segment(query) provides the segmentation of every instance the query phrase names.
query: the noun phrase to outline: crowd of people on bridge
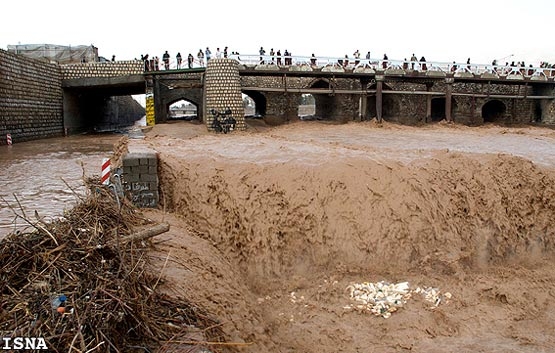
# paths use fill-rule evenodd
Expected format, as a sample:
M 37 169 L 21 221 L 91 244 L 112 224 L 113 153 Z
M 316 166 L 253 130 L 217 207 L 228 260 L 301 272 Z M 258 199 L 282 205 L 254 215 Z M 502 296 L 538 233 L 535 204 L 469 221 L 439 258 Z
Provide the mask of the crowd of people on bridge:
M 262 45 L 259 50 L 257 64 L 285 66 L 298 65 L 322 66 L 357 67 L 362 65 L 376 69 L 398 68 L 403 70 L 426 71 L 430 69 L 429 63 L 423 55 L 419 60 L 413 52 L 408 61 L 406 57 L 402 61 L 396 60 L 390 60 L 385 53 L 381 59 L 372 58 L 369 50 L 363 59 L 361 53 L 357 48 L 351 56 L 346 54 L 335 62 L 330 62 L 329 58 L 320 63 L 318 58 L 314 53 L 307 59 L 297 60 L 294 64 L 292 55 L 290 51 L 271 48 L 267 53 Z M 204 50 L 200 48 L 196 54 L 188 53 L 186 67 L 183 64 L 183 57 L 179 51 L 173 61 L 170 54 L 167 50 L 163 53 L 161 61 L 158 56 L 152 58 L 147 54 L 141 56 L 145 71 L 157 71 L 161 70 L 160 61 L 164 70 L 205 67 L 208 61 L 214 58 L 232 58 L 241 62 L 240 54 L 235 51 L 229 52 L 228 47 L 217 47 L 214 52 L 207 46 Z M 493 73 L 510 75 L 514 74 L 533 75 L 538 70 L 531 65 L 527 68 L 524 61 L 514 62 L 500 65 L 494 59 L 490 66 L 485 69 Z M 464 65 L 456 63 L 448 64 L 449 70 L 453 73 L 464 71 L 470 72 L 478 66 L 472 65 L 469 57 Z M 549 69 L 555 68 L 555 66 L 548 63 L 542 62 L 539 67 Z

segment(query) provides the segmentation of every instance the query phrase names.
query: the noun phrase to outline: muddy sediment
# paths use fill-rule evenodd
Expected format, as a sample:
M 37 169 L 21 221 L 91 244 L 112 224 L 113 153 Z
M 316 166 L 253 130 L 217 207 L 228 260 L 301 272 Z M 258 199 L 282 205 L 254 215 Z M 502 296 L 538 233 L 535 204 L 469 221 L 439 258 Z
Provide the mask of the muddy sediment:
M 340 351 L 421 352 L 544 352 L 555 344 L 555 311 L 549 303 L 555 298 L 555 265 L 552 260 L 554 248 L 555 173 L 548 156 L 534 156 L 534 141 L 547 148 L 554 138 L 551 130 L 489 127 L 472 130 L 443 126 L 421 129 L 364 124 L 328 125 L 319 123 L 299 124 L 269 129 L 259 125 L 247 132 L 223 136 L 203 133 L 197 126 L 183 124 L 179 129 L 156 126 L 142 142 L 159 151 L 163 211 L 151 211 L 151 217 L 171 221 L 172 229 L 158 251 L 169 252 L 176 261 L 166 274 L 179 291 L 218 316 L 231 340 L 249 345 L 232 348 L 247 352 L 336 352 Z M 453 299 L 434 308 L 418 297 L 387 319 L 345 309 L 350 302 L 345 288 L 352 282 L 406 281 L 415 286 L 433 286 L 453 294 Z M 499 138 L 498 146 L 511 146 L 511 133 L 520 153 L 484 153 L 479 142 Z M 445 139 L 456 147 L 463 140 L 476 142 L 475 148 L 444 149 Z M 384 136 L 392 137 L 389 149 Z

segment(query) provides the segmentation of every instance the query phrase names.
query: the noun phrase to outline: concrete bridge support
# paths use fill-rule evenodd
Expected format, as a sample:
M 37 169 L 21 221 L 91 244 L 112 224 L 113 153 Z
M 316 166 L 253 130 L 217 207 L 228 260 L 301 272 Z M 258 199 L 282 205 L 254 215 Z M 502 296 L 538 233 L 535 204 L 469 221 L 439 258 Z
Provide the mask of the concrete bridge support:
M 244 111 L 239 73 L 238 62 L 232 59 L 225 59 L 212 59 L 208 62 L 205 74 L 204 95 L 205 99 L 204 104 L 204 120 L 208 129 L 213 131 L 213 125 L 214 117 L 211 113 L 212 110 L 223 112 L 227 109 L 231 109 L 232 115 L 236 122 L 235 128 L 239 130 L 246 130 L 246 125 L 244 115 Z

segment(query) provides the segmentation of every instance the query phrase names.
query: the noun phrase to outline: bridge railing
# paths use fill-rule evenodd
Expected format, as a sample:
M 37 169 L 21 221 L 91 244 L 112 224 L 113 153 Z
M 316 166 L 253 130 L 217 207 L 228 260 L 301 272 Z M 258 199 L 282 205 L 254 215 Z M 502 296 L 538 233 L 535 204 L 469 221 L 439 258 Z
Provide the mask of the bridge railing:
M 463 76 L 465 75 L 480 75 L 488 73 L 494 75 L 507 77 L 511 76 L 534 77 L 546 78 L 555 77 L 555 68 L 545 68 L 537 66 L 517 66 L 484 64 L 451 62 L 417 61 L 390 59 L 386 60 L 375 58 L 333 57 L 293 56 L 262 55 L 250 54 L 248 55 L 231 55 L 230 57 L 235 59 L 247 66 L 254 66 L 262 64 L 284 66 L 282 67 L 309 65 L 316 68 L 322 68 L 328 66 L 333 66 L 353 69 L 359 67 L 365 67 L 377 70 L 430 71 L 435 71 Z
M 465 76 L 489 74 L 509 78 L 532 77 L 540 79 L 555 78 L 555 68 L 546 68 L 535 66 L 524 67 L 520 66 L 500 65 L 469 63 L 401 60 L 394 59 L 364 58 L 316 56 L 283 55 L 231 54 L 229 57 L 248 67 L 255 67 L 259 65 L 275 65 L 280 67 L 301 66 L 309 66 L 320 70 L 326 67 L 333 67 L 347 69 L 365 68 L 388 71 L 414 71 L 421 72 L 435 71 L 447 74 L 450 73 L 456 76 Z M 168 69 L 172 70 L 189 68 L 186 56 L 179 66 L 176 58 L 170 59 Z M 206 67 L 206 58 L 201 62 L 195 56 L 191 68 Z M 166 70 L 163 60 L 159 59 L 158 70 L 162 71 Z

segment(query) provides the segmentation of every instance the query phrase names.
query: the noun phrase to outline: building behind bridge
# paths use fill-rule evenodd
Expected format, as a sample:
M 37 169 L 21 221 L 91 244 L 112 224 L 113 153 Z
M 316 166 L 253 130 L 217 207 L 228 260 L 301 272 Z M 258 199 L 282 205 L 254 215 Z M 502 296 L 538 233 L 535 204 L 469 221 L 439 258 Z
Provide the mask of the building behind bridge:
M 8 45 L 8 52 L 25 56 L 31 58 L 59 64 L 68 64 L 88 62 L 98 62 L 100 59 L 98 55 L 98 48 L 92 45 L 88 45 L 67 46 L 51 44 L 20 44 L 16 45 Z

